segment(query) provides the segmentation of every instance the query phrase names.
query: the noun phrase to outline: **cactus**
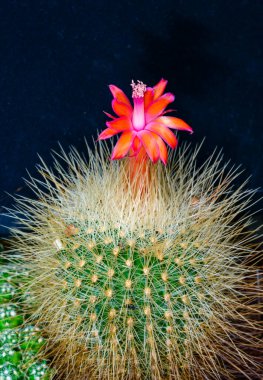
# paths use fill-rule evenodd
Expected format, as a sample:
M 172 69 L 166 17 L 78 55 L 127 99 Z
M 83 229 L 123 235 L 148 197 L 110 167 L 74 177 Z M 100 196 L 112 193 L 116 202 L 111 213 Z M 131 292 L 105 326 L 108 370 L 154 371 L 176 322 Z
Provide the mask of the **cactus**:
M 262 369 L 256 355 L 248 352 L 248 348 L 259 349 L 263 346 L 259 335 L 262 330 L 259 317 L 261 311 L 259 281 L 256 265 L 256 245 L 257 233 L 247 210 L 253 202 L 254 192 L 245 189 L 244 185 L 236 189 L 232 185 L 237 175 L 237 170 L 222 164 L 222 156 L 214 154 L 198 169 L 196 162 L 198 149 L 193 152 L 184 148 L 168 162 L 166 143 L 173 149 L 177 146 L 177 139 L 170 129 L 192 132 L 192 128 L 182 120 L 167 115 L 166 107 L 175 99 L 173 94 L 164 92 L 168 81 L 163 79 L 152 89 L 140 81 L 132 82 L 133 107 L 124 92 L 114 85 L 110 85 L 114 115 L 107 114 L 110 118 L 98 139 L 102 140 L 121 134 L 112 152 L 111 159 L 123 161 L 113 162 L 108 161 L 109 150 L 100 143 L 93 153 L 88 148 L 88 163 L 73 148 L 68 155 L 62 150 L 55 159 L 55 171 L 47 167 L 43 161 L 39 168 L 42 180 L 32 178 L 27 182 L 36 195 L 36 200 L 19 197 L 16 210 L 9 212 L 23 227 L 14 230 L 14 250 L 22 253 L 21 267 L 30 274 L 22 289 L 24 294 L 30 294 L 30 302 L 25 310 L 31 316 L 27 323 L 33 321 L 42 326 L 47 341 L 46 354 L 51 360 L 59 379 L 89 380 L 178 379 L 232 379 L 238 373 L 254 379 L 261 378 Z M 42 370 L 42 365 L 36 364 L 29 368 L 28 377 Z M 10 360 L 19 360 L 9 351 Z M 4 295 L 13 290 L 4 288 Z
M 244 185 L 236 189 L 231 185 L 238 174 L 236 169 L 223 164 L 221 155 L 214 154 L 199 169 L 196 164 L 197 150 L 190 152 L 188 148 L 179 149 L 173 161 L 177 164 L 164 167 L 159 164 L 136 167 L 136 179 L 145 178 L 140 183 L 136 180 L 131 181 L 126 161 L 108 162 L 108 150 L 100 144 L 95 153 L 88 151 L 88 163 L 73 149 L 68 155 L 62 150 L 55 162 L 55 172 L 42 163 L 38 168 L 43 180 L 30 179 L 29 185 L 37 195 L 37 200 L 18 198 L 17 209 L 11 213 L 25 228 L 13 230 L 16 239 L 14 248 L 23 254 L 23 266 L 30 274 L 31 279 L 24 288 L 25 293 L 29 291 L 32 303 L 29 309 L 33 319 L 43 326 L 53 364 L 62 379 L 206 379 L 232 378 L 237 373 L 250 373 L 252 379 L 261 378 L 260 365 L 247 351 L 247 346 L 260 347 L 259 332 L 261 328 L 259 319 L 253 316 L 261 310 L 253 302 L 258 295 L 253 258 L 257 234 L 246 211 L 252 203 L 253 191 L 246 190 Z
M 38 353 L 44 344 L 44 340 L 40 333 L 40 329 L 33 325 L 24 323 L 25 317 L 22 307 L 22 300 L 24 297 L 19 288 L 19 283 L 24 281 L 24 276 L 21 272 L 21 267 L 3 263 L 0 269 L 0 380 L 50 380 L 52 373 L 44 359 L 38 358 Z M 4 257 L 3 262 L 7 261 Z

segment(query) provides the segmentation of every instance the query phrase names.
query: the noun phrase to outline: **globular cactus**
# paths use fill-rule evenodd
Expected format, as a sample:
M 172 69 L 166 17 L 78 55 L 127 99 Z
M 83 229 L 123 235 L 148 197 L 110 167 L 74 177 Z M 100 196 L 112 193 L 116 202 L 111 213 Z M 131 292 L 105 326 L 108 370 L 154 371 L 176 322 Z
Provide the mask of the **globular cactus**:
M 40 329 L 34 325 L 24 323 L 25 317 L 23 312 L 21 300 L 25 297 L 20 291 L 19 286 L 20 281 L 24 281 L 21 271 L 21 267 L 17 267 L 13 265 L 7 265 L 3 263 L 0 269 L 0 380 L 47 380 L 51 379 L 52 372 L 48 366 L 47 361 L 38 357 L 39 352 L 44 345 L 44 339 L 40 333 Z
M 29 184 L 38 198 L 34 200 L 19 198 L 16 211 L 10 212 L 21 224 L 21 228 L 13 231 L 15 238 L 14 250 L 23 254 L 21 266 L 30 273 L 23 292 L 30 293 L 31 304 L 28 310 L 33 321 L 42 326 L 48 339 L 46 354 L 50 356 L 59 378 L 79 380 L 188 379 L 233 379 L 238 372 L 252 379 L 261 378 L 260 363 L 247 352 L 247 348 L 259 349 L 261 345 L 259 334 L 262 330 L 259 318 L 253 316 L 260 314 L 259 297 L 259 281 L 253 261 L 257 236 L 246 213 L 254 192 L 245 190 L 244 186 L 234 190 L 232 183 L 237 174 L 235 169 L 223 164 L 220 155 L 214 155 L 198 169 L 196 162 L 197 151 L 182 148 L 167 167 L 157 164 L 158 159 L 166 166 L 168 157 L 165 141 L 173 150 L 178 142 L 170 128 L 192 132 L 192 128 L 182 120 L 167 115 L 166 107 L 175 99 L 173 94 L 164 92 L 167 82 L 163 79 L 152 89 L 140 81 L 132 83 L 133 107 L 124 92 L 114 85 L 109 86 L 113 97 L 112 105 L 115 116 L 108 114 L 107 128 L 99 136 L 100 141 L 121 133 L 110 159 L 124 161 L 112 162 L 108 161 L 109 151 L 101 145 L 93 153 L 88 149 L 88 163 L 73 149 L 68 155 L 63 151 L 59 154 L 63 164 L 55 157 L 55 173 L 42 162 L 39 171 L 44 180 L 30 178 Z
M 68 154 L 61 152 L 62 164 L 55 158 L 55 173 L 43 163 L 39 168 L 43 181 L 31 179 L 29 184 L 37 196 L 36 200 L 22 198 L 18 200 L 17 211 L 11 212 L 24 228 L 14 230 L 16 248 L 23 256 L 23 266 L 30 274 L 31 279 L 24 291 L 30 291 L 32 319 L 42 325 L 48 340 L 48 348 L 59 377 L 63 379 L 182 379 L 233 379 L 236 373 L 250 373 L 247 378 L 256 379 L 262 375 L 260 365 L 247 351 L 248 347 L 260 347 L 259 333 L 261 328 L 259 318 L 253 319 L 259 308 L 255 301 L 259 293 L 252 258 L 254 254 L 256 232 L 252 230 L 251 219 L 246 213 L 254 193 L 241 186 L 236 189 L 231 186 L 238 171 L 223 164 L 220 155 L 211 156 L 199 169 L 196 164 L 197 151 L 191 152 L 186 148 L 178 151 L 174 165 L 161 168 L 161 164 L 136 166 L 136 175 L 127 164 L 130 159 L 116 162 L 107 161 L 108 151 L 101 148 L 93 153 L 88 151 L 89 163 L 82 159 L 74 149 Z

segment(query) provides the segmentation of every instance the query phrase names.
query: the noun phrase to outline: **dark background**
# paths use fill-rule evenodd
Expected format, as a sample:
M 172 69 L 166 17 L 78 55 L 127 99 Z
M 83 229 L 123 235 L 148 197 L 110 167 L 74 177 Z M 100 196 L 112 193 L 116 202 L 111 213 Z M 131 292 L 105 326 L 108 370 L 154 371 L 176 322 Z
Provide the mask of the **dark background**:
M 262 130 L 262 26 L 263 0 L 222 1 L 218 0 L 120 1 L 57 1 L 1 0 L 0 5 L 0 138 L 0 206 L 8 206 L 13 202 L 5 193 L 25 192 L 22 177 L 26 175 L 25 167 L 34 175 L 38 152 L 51 166 L 50 150 L 58 148 L 58 140 L 66 148 L 70 145 L 76 146 L 80 151 L 84 151 L 84 135 L 89 142 L 105 124 L 103 110 L 110 111 L 111 96 L 106 85 L 113 83 L 130 93 L 130 79 L 139 79 L 152 86 L 162 77 L 169 80 L 168 90 L 175 93 L 177 114 L 191 125 L 196 133 L 190 136 L 181 132 L 181 139 L 198 142 L 207 137 L 201 156 L 202 160 L 217 146 L 223 148 L 226 158 L 237 164 L 243 164 L 247 175 L 252 174 L 250 187 L 262 186 L 263 163 L 262 156 L 263 135 Z M 8 223 L 2 215 L 0 223 Z

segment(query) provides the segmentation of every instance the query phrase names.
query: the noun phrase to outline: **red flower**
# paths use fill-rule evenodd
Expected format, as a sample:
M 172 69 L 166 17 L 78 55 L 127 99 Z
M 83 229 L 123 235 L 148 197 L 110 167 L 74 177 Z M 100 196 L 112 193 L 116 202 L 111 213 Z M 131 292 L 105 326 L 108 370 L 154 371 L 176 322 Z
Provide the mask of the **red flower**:
M 106 113 L 112 120 L 106 123 L 107 127 L 98 137 L 99 140 L 107 139 L 117 134 L 122 133 L 113 150 L 111 160 L 120 159 L 129 154 L 133 156 L 138 154 L 141 149 L 145 150 L 152 162 L 156 163 L 160 159 L 165 165 L 167 162 L 167 149 L 164 141 L 173 149 L 177 146 L 178 140 L 169 128 L 193 132 L 191 127 L 181 119 L 169 116 L 164 116 L 169 110 L 164 111 L 168 105 L 174 101 L 174 95 L 171 93 L 163 93 L 167 84 L 167 80 L 161 79 L 159 83 L 152 88 L 147 86 L 138 80 L 136 85 L 133 80 L 131 84 L 133 90 L 132 94 L 134 105 L 133 107 L 124 92 L 113 84 L 109 86 L 111 92 L 113 96 L 112 107 L 117 117 L 111 115 Z

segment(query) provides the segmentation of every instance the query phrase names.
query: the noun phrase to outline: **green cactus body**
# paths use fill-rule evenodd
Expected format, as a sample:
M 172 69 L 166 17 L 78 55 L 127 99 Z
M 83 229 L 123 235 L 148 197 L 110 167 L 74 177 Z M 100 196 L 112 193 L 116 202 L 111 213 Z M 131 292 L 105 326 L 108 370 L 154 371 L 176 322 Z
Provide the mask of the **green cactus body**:
M 4 283 L 0 283 L 0 304 L 11 301 L 15 293 L 15 289 L 14 286 L 7 282 L 2 282 Z
M 16 365 L 10 363 L 6 363 L 0 366 L 0 380 L 22 380 L 23 378 L 20 371 L 19 370 Z
M 40 330 L 35 326 L 24 323 L 24 316 L 22 312 L 22 308 L 19 301 L 21 293 L 18 287 L 18 283 L 23 279 L 23 274 L 18 274 L 13 266 L 6 265 L 1 267 L 0 280 L 0 380 L 50 380 L 52 374 L 46 362 L 37 358 L 38 352 L 44 344 L 44 340 L 40 333 Z
M 60 264 L 55 276 L 65 285 L 61 290 L 61 300 L 67 300 L 65 307 L 65 315 L 71 314 L 74 319 L 83 321 L 77 329 L 82 331 L 87 347 L 93 350 L 100 345 L 108 346 L 109 353 L 115 340 L 121 345 L 144 347 L 146 335 L 148 338 L 146 344 L 151 344 L 151 333 L 160 345 L 167 346 L 167 354 L 170 340 L 173 339 L 181 353 L 185 352 L 186 340 L 192 338 L 187 330 L 193 319 L 196 328 L 209 321 L 209 308 L 204 313 L 203 302 L 208 302 L 209 294 L 209 286 L 206 274 L 206 251 L 195 247 L 196 243 L 188 244 L 183 242 L 181 234 L 176 233 L 168 235 L 158 231 L 146 231 L 138 236 L 134 234 L 125 235 L 119 230 L 113 230 L 104 226 L 104 232 L 87 224 L 79 225 L 76 221 L 71 224 L 79 232 L 75 235 L 64 239 L 65 248 L 60 251 L 57 255 Z M 202 286 L 205 280 L 207 289 Z M 170 230 L 176 230 L 171 225 Z
M 29 366 L 26 373 L 27 377 L 28 380 L 35 380 L 39 379 L 44 380 L 49 380 L 50 378 L 50 372 L 49 367 L 46 361 L 44 360 L 36 362 Z

